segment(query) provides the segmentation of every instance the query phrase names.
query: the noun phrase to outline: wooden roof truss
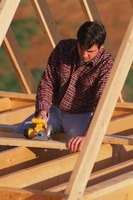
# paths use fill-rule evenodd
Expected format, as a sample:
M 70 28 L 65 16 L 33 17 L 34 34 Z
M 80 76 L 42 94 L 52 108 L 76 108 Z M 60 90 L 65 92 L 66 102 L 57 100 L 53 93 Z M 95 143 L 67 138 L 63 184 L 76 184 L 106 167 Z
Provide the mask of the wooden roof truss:
M 6 92 L 0 91 L 0 144 L 3 149 L 0 154 L 0 200 L 16 200 L 20 199 L 25 200 L 44 200 L 62 200 L 60 199 L 73 200 L 85 199 L 92 200 L 110 200 L 114 197 L 119 200 L 131 200 L 133 197 L 133 104 L 123 101 L 120 94 L 133 60 L 133 17 L 132 17 L 115 60 L 114 66 L 94 115 L 93 119 L 87 133 L 86 139 L 82 151 L 79 153 L 70 154 L 67 150 L 64 142 L 55 140 L 47 142 L 28 140 L 22 136 L 12 133 L 17 124 L 19 123 L 30 114 L 34 112 L 35 96 L 36 88 L 31 73 L 26 64 L 23 58 L 16 40 L 10 26 L 10 25 L 21 0 L 14 0 L 13 3 L 9 0 L 0 0 L 0 24 L 2 28 L 0 32 L 0 42 L 6 49 L 21 83 L 24 93 Z M 53 48 L 61 38 L 56 26 L 56 24 L 53 18 L 46 0 L 30 0 L 42 25 L 42 27 L 47 33 Z M 85 16 L 91 20 L 100 19 L 94 1 L 90 0 L 79 0 Z M 7 145 L 15 148 L 3 150 Z M 108 47 L 108 40 L 105 45 Z

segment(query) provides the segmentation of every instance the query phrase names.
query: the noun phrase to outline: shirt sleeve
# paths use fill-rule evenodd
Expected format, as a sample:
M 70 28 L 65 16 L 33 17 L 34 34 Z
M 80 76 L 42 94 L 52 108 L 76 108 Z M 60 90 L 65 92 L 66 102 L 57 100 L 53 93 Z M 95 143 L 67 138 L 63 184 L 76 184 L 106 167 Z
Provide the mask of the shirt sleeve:
M 56 87 L 57 83 L 57 72 L 56 70 L 59 64 L 59 54 L 60 44 L 58 44 L 52 52 L 48 60 L 47 66 L 46 67 L 43 73 L 41 78 L 37 89 L 36 102 L 36 107 L 35 114 L 36 114 L 40 111 L 44 111 L 48 112 L 51 105 L 52 101 L 53 92 Z

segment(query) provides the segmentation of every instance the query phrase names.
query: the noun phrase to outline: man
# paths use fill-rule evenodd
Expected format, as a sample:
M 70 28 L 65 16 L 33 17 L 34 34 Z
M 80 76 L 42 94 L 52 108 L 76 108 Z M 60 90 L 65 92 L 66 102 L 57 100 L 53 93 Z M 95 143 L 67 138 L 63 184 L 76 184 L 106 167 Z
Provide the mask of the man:
M 52 125 L 54 133 L 58 132 L 63 131 L 67 134 L 67 148 L 72 152 L 81 151 L 83 143 L 85 139 L 85 135 L 89 125 L 90 121 L 95 110 L 102 93 L 110 72 L 113 64 L 113 59 L 111 55 L 107 53 L 103 45 L 106 37 L 106 32 L 104 27 L 101 23 L 97 22 L 89 22 L 89 21 L 82 24 L 77 33 L 77 39 L 68 39 L 60 41 L 54 49 L 49 57 L 47 65 L 41 77 L 37 92 L 36 101 L 36 106 L 35 117 L 44 118 L 47 120 L 47 123 Z

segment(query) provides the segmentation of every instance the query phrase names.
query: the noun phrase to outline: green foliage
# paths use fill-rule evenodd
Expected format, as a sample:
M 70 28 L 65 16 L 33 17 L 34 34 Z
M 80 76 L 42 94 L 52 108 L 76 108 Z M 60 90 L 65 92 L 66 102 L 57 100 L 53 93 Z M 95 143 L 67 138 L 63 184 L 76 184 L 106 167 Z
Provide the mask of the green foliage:
M 22 88 L 17 77 L 16 76 L 13 72 L 9 72 L 11 73 L 7 73 L 6 75 L 0 75 L 0 90 L 10 91 L 17 92 L 22 92 Z M 31 71 L 31 72 L 33 76 L 34 80 L 37 86 L 38 84 L 43 71 L 40 69 L 36 69 L 36 68 Z
M 20 3 L 21 8 L 22 7 L 27 6 L 28 2 L 27 0 L 21 0 Z
M 36 18 L 26 18 L 26 19 L 15 21 L 12 24 L 12 28 L 17 39 L 19 45 L 22 50 L 24 50 L 28 48 L 30 48 L 30 40 L 32 37 L 34 35 L 40 32 L 40 27 Z M 1 47 L 0 50 L 0 90 L 20 92 L 22 91 L 22 89 L 17 78 L 13 72 L 11 70 L 11 66 L 10 61 Z M 39 70 L 33 69 L 33 76 L 36 83 L 40 82 L 39 81 L 38 79 L 40 78 L 41 70 Z M 26 1 L 23 1 L 23 6 L 25 5 Z
M 36 85 L 38 85 L 42 74 L 43 72 L 43 70 L 41 69 L 35 68 L 32 70 L 32 74 L 35 81 Z
M 130 70 L 125 83 L 126 85 L 129 89 L 129 97 L 128 97 L 130 101 L 133 101 L 133 66 Z
M 9 63 L 9 59 L 6 57 L 5 52 L 3 48 L 0 48 L 0 66 L 4 66 L 2 65 L 7 66 Z
M 41 30 L 41 29 L 38 23 L 37 18 L 25 18 L 23 19 L 18 21 L 14 21 L 12 24 L 12 28 L 14 32 L 16 38 L 17 38 L 19 46 L 24 50 L 28 48 L 30 48 L 30 40 L 32 37 L 34 35 L 40 32 Z
M 0 90 L 11 91 L 18 92 L 22 92 L 21 86 L 20 86 L 19 82 L 16 77 L 15 74 L 14 75 L 11 71 L 10 73 L 7 73 L 7 75 L 0 75 Z

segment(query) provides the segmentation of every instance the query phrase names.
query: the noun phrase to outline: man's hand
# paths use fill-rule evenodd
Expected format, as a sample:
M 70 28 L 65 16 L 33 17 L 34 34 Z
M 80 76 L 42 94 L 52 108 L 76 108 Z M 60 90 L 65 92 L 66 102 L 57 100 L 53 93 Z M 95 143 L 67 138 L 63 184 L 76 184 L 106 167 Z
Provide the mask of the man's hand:
M 68 141 L 68 143 L 66 145 L 68 149 L 72 152 L 77 152 L 81 150 L 82 150 L 83 145 L 85 138 L 85 136 L 77 136 L 75 137 L 74 137 Z
M 46 120 L 47 122 L 47 115 L 46 111 L 40 111 L 36 116 L 36 118 L 41 118 Z

